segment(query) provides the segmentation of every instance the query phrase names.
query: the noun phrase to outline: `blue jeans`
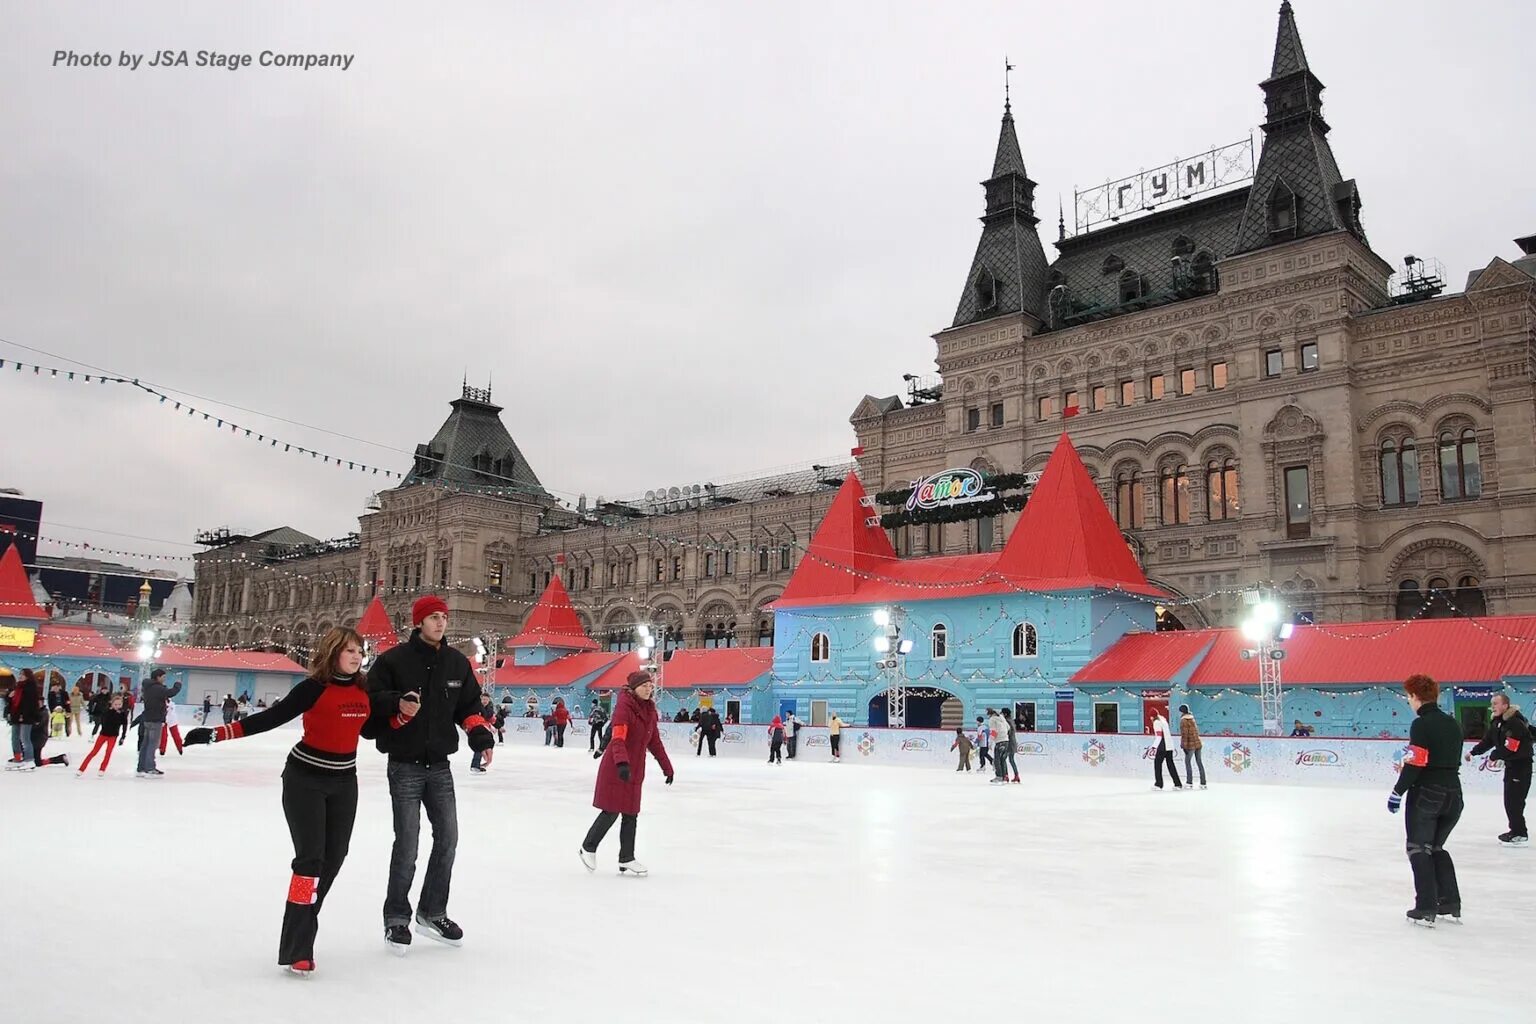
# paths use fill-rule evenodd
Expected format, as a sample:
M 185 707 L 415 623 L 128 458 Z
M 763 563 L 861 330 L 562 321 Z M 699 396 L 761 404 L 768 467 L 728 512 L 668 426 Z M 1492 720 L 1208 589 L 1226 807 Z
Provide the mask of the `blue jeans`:
M 137 772 L 153 772 L 156 767 L 156 759 L 161 733 L 164 728 L 164 722 L 151 722 L 145 721 L 140 724 L 141 731 L 137 765 Z
M 406 762 L 390 761 L 387 770 L 393 814 L 394 838 L 383 914 L 385 925 L 409 925 L 412 915 L 410 891 L 414 877 L 419 845 L 421 810 L 424 806 L 432 829 L 433 843 L 417 908 L 421 916 L 431 918 L 445 916 L 458 835 L 455 792 L 450 765 L 444 762 L 426 766 Z
M 35 753 L 31 737 L 32 727 L 27 724 L 12 724 L 12 754 L 21 754 L 23 764 L 35 761 Z

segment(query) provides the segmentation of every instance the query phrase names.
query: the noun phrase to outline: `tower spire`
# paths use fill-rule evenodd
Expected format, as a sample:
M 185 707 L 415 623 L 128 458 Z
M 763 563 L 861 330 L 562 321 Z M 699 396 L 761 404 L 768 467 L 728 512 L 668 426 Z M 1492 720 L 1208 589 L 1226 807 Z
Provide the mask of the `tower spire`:
M 1005 114 L 1011 114 L 1010 74 L 1014 67 L 1005 54 Z
M 1280 9 L 1276 43 L 1270 78 L 1276 78 L 1299 71 L 1309 70 L 1305 54 L 1296 25 L 1294 14 L 1289 0 L 1283 0 Z

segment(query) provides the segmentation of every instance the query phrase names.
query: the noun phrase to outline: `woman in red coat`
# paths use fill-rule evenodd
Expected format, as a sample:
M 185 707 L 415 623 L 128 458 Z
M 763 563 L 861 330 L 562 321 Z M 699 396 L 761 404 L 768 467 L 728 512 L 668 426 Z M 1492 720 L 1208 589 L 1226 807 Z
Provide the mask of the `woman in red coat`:
M 583 864 L 590 871 L 595 871 L 597 848 L 615 821 L 621 817 L 619 873 L 641 878 L 647 874 L 647 867 L 635 860 L 634 851 L 637 822 L 645 773 L 647 749 L 655 757 L 664 774 L 666 784 L 673 784 L 674 770 L 657 729 L 658 713 L 652 699 L 655 684 L 649 672 L 637 670 L 628 676 L 625 687 L 619 694 L 612 718 L 610 741 L 599 768 L 593 804 L 600 810 L 582 845 L 580 855 Z

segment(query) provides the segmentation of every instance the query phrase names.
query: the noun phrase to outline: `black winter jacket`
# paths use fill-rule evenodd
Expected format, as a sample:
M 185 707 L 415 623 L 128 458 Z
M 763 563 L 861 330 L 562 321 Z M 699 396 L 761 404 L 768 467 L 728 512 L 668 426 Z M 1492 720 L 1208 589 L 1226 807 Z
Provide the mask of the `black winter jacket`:
M 43 722 L 41 684 L 35 678 L 29 682 L 18 680 L 15 688 L 20 692 L 20 697 L 12 697 L 15 701 L 15 711 L 11 719 L 14 724 L 34 725 Z
M 443 762 L 459 748 L 458 728 L 471 718 L 482 718 L 479 685 L 467 657 L 445 642 L 435 648 L 420 638 L 420 630 L 413 630 L 409 639 L 381 655 L 367 671 L 372 714 L 361 735 L 375 740 L 379 751 L 394 760 L 423 764 Z M 398 713 L 401 695 L 414 691 L 420 695 L 420 709 L 413 719 L 396 729 L 389 724 Z
M 1529 723 L 1518 710 L 1506 718 L 1500 717 L 1494 718 L 1485 737 L 1474 746 L 1470 752 L 1474 756 L 1487 752 L 1493 761 L 1532 761 L 1532 735 Z M 1514 743 L 1513 749 L 1510 744 L 1512 739 Z
M 178 680 L 173 687 L 168 688 L 163 684 L 152 680 L 145 683 L 141 689 L 140 702 L 141 713 L 138 717 L 140 721 L 150 723 L 164 723 L 166 719 L 166 705 L 169 700 L 181 691 L 182 683 Z
M 71 708 L 68 692 L 61 689 L 50 689 L 47 698 L 47 705 L 50 712 L 58 708 L 63 708 L 67 711 Z

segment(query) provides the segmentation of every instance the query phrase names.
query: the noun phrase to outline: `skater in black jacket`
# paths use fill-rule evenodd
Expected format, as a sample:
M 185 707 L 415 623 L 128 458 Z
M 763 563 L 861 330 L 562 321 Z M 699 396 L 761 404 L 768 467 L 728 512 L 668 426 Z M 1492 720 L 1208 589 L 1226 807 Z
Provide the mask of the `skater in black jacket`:
M 100 730 L 93 746 L 78 769 L 77 777 L 83 777 L 89 765 L 98 752 L 102 753 L 102 760 L 97 774 L 98 778 L 105 776 L 114 748 L 125 743 L 128 732 L 128 719 L 121 697 L 111 696 L 107 708 L 95 717 Z
M 1491 760 L 1502 762 L 1504 803 L 1510 830 L 1498 837 L 1501 843 L 1513 846 L 1526 845 L 1529 839 L 1524 810 L 1532 779 L 1532 758 L 1533 738 L 1529 723 L 1505 694 L 1495 694 L 1490 702 L 1494 718 L 1488 733 L 1465 757 L 1469 763 L 1474 756 L 1487 752 Z
M 1444 845 L 1460 817 L 1464 806 L 1459 774 L 1463 741 L 1459 724 L 1438 706 L 1439 684 L 1427 675 L 1417 674 L 1407 679 L 1403 685 L 1416 716 L 1410 728 L 1409 750 L 1387 804 L 1390 813 L 1397 813 L 1406 793 L 1406 847 L 1414 880 L 1416 900 L 1406 917 L 1413 923 L 1433 928 L 1438 917 L 1460 922 L 1461 902 L 1454 864 Z

